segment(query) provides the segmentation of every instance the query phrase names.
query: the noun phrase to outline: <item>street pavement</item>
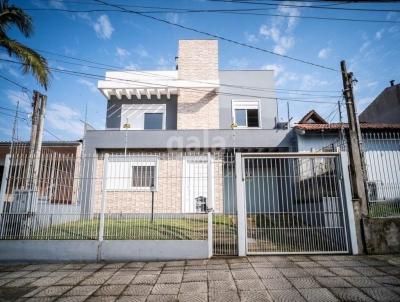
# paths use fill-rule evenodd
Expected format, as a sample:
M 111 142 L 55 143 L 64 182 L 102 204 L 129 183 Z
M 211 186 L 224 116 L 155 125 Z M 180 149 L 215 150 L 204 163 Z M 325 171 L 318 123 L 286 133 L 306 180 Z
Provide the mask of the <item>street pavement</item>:
M 312 301 L 400 301 L 400 255 L 372 256 L 259 256 L 239 258 L 215 258 L 208 260 L 171 261 L 157 262 L 93 263 L 23 264 L 0 264 L 0 301 L 176 301 L 250 301 Z

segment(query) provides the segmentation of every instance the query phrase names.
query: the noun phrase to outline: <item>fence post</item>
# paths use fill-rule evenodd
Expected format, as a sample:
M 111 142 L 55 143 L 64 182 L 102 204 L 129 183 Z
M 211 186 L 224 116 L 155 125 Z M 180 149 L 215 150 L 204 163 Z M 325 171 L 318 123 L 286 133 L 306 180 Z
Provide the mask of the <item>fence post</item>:
M 351 187 L 350 185 L 349 168 L 348 170 L 349 164 L 348 159 L 347 152 L 340 152 L 340 158 L 342 174 L 342 182 L 344 191 L 343 196 L 345 200 L 345 204 L 347 209 L 349 228 L 352 252 L 354 254 L 359 254 L 359 250 L 356 229 L 356 224 L 352 199 Z
M 106 191 L 107 179 L 108 161 L 109 155 L 107 152 L 104 156 L 103 178 L 102 182 L 102 186 L 101 207 L 100 213 L 99 230 L 99 241 L 103 241 L 104 235 L 105 212 L 106 200 Z
M 235 163 L 236 185 L 236 199 L 237 203 L 238 239 L 238 256 L 246 256 L 246 210 L 244 190 L 244 182 L 242 170 L 242 154 L 238 152 L 235 155 Z
M 5 196 L 8 184 L 8 180 L 10 165 L 10 161 L 11 155 L 9 154 L 7 154 L 5 158 L 5 163 L 2 178 L 1 182 L 0 201 L 0 214 L 4 213 L 3 212 L 4 204 L 5 200 Z
M 212 167 L 213 169 L 211 153 L 209 152 L 208 151 L 207 158 L 207 209 L 208 231 L 208 256 L 209 258 L 213 256 L 213 215 L 214 209 L 213 211 L 214 203 L 214 193 L 213 178 Z

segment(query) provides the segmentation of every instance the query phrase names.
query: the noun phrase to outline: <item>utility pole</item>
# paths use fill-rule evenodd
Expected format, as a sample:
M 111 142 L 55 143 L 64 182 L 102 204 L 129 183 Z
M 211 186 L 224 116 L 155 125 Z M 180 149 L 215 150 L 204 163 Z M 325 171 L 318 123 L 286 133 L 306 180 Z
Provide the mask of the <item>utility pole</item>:
M 30 141 L 29 150 L 28 167 L 27 184 L 27 189 L 31 190 L 35 190 L 37 185 L 37 181 L 39 170 L 40 158 L 42 145 L 42 141 L 44 126 L 44 119 L 47 100 L 47 96 L 43 95 L 37 91 L 33 91 L 33 103 L 32 124 Z
M 356 111 L 353 90 L 353 74 L 347 70 L 345 61 L 341 61 L 341 68 L 343 84 L 343 93 L 346 103 L 346 108 L 347 112 L 349 129 L 348 130 L 347 141 L 349 157 L 353 196 L 353 206 L 355 214 L 357 238 L 359 247 L 365 247 L 364 243 L 363 220 L 368 214 L 367 198 L 364 177 L 363 159 L 361 147 L 361 133 Z

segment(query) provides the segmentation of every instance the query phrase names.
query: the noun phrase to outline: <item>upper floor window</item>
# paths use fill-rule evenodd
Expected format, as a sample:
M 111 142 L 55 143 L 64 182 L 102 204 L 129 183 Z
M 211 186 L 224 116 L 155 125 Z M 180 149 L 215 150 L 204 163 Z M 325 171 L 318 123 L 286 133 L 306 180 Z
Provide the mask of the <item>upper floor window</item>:
M 166 104 L 123 104 L 121 111 L 121 129 L 138 130 L 146 130 L 165 129 L 166 121 Z M 123 127 L 128 123 L 128 127 Z
M 233 121 L 237 126 L 239 128 L 260 128 L 260 108 L 259 101 L 254 101 L 232 100 L 232 111 Z
M 163 129 L 163 113 L 152 113 L 148 112 L 144 114 L 144 129 Z

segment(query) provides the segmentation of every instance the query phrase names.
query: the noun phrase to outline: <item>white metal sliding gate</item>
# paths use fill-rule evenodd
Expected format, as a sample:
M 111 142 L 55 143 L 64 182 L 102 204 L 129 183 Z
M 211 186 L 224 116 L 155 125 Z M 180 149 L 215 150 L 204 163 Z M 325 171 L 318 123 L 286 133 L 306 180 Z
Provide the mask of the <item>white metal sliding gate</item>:
M 342 182 L 342 171 L 339 153 L 279 153 L 254 153 L 242 155 L 242 168 L 244 180 L 244 189 L 247 224 L 246 254 L 277 253 L 349 253 L 349 245 L 345 201 Z

